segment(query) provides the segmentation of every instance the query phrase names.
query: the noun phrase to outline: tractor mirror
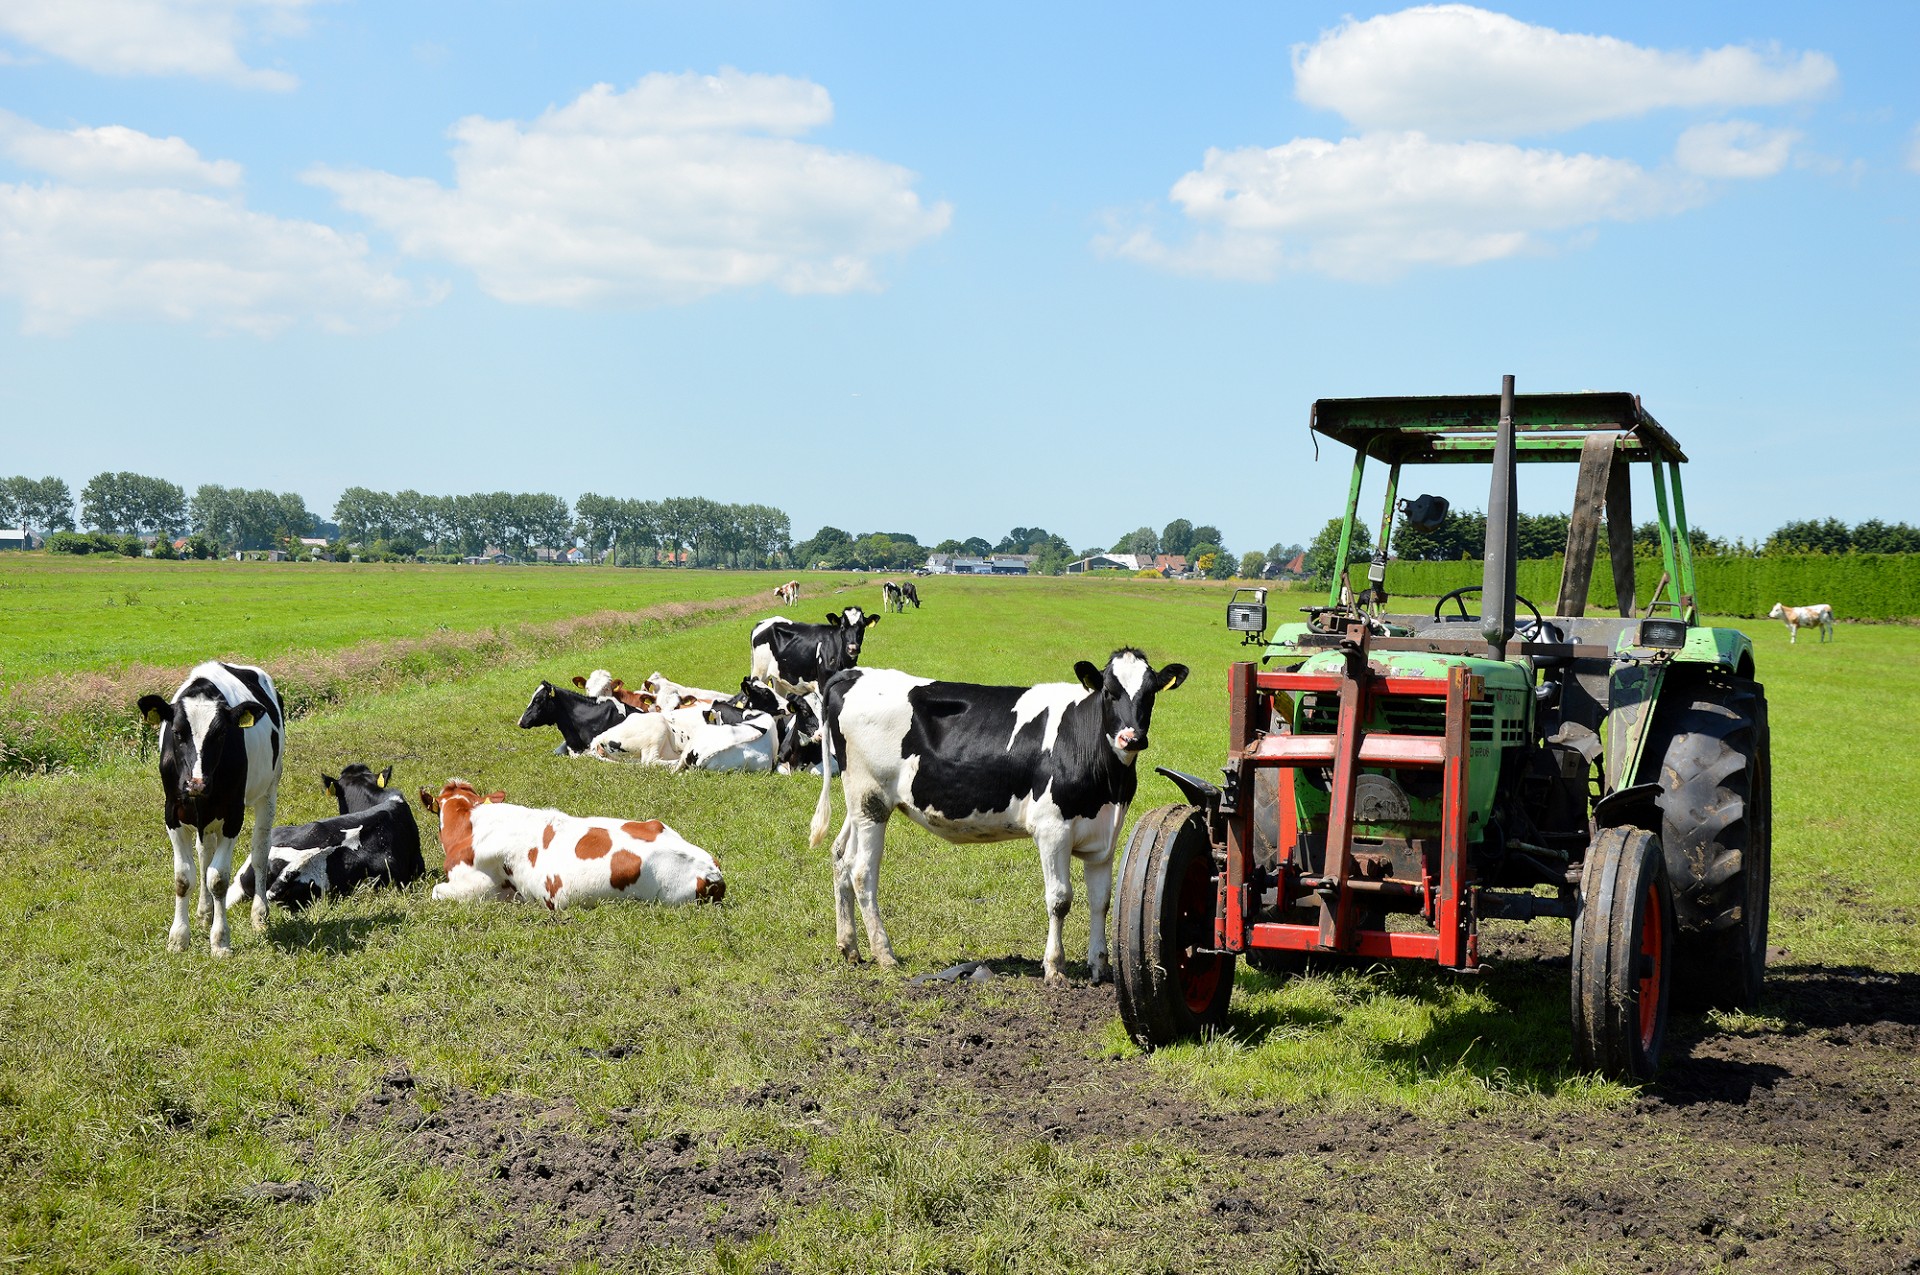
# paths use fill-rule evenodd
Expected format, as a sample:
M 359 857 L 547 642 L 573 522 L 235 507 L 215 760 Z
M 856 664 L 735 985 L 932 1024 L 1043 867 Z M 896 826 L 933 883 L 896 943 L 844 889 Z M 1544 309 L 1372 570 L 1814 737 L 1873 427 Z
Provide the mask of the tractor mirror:
M 1413 500 L 1401 499 L 1397 502 L 1397 508 L 1410 527 L 1425 532 L 1434 532 L 1443 525 L 1451 507 L 1445 498 L 1428 494 L 1423 494 Z

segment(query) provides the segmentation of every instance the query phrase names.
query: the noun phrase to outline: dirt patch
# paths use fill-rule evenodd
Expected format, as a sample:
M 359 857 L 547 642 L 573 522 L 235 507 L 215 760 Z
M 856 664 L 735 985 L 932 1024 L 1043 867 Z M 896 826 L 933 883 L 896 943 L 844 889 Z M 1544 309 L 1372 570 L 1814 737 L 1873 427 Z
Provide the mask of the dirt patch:
M 1227 1257 L 1243 1235 L 1248 1256 L 1277 1240 L 1297 1247 L 1305 1233 L 1336 1267 L 1367 1254 L 1378 1264 L 1381 1243 L 1397 1236 L 1463 1265 L 1557 1266 L 1578 1255 L 1609 1269 L 1920 1270 L 1920 1236 L 1911 1195 L 1920 1137 L 1920 976 L 1792 965 L 1770 973 L 1766 1028 L 1732 1034 L 1696 1017 L 1678 1020 L 1661 1078 L 1627 1110 L 1546 1118 L 1507 1113 L 1463 1121 L 1426 1120 L 1399 1110 L 1327 1114 L 1297 1106 L 1219 1113 L 1168 1087 L 1141 1061 L 1096 1056 L 1115 1007 L 1110 987 L 1024 988 L 1004 1007 L 964 1006 L 951 1030 L 905 1036 L 904 1092 L 971 1089 L 984 1119 L 1012 1137 L 1114 1145 L 1163 1138 L 1208 1155 L 1223 1170 L 1211 1204 Z M 904 989 L 907 996 L 978 997 L 976 985 Z M 852 1010 L 854 1024 L 887 1022 L 888 1008 L 882 1002 Z M 905 1105 L 888 1116 L 911 1123 L 915 1112 Z M 1552 963 L 1552 956 L 1514 954 L 1531 963 Z M 1302 1156 L 1319 1172 L 1301 1177 Z
M 960 1111 L 1009 1144 L 1040 1139 L 1105 1155 L 1135 1142 L 1163 1142 L 1197 1154 L 1203 1166 L 1201 1263 L 1211 1268 L 1292 1253 L 1300 1270 L 1448 1263 L 1462 1268 L 1547 1269 L 1578 1259 L 1603 1270 L 1920 1270 L 1913 1169 L 1920 1153 L 1920 975 L 1790 965 L 1771 971 L 1765 1015 L 1732 1032 L 1695 1017 L 1678 1020 L 1661 1080 L 1624 1110 L 1544 1116 L 1513 1110 L 1465 1120 L 1425 1119 L 1397 1109 L 1330 1112 L 1303 1105 L 1214 1111 L 1166 1084 L 1144 1059 L 1105 1057 L 1100 1047 L 1116 1014 L 1111 987 L 1045 988 L 1033 961 L 992 959 L 993 978 L 923 985 L 875 984 L 852 992 L 844 1010 L 848 1033 L 816 1066 L 735 1097 L 744 1106 L 779 1106 L 833 1123 L 833 1072 L 866 1072 L 890 1097 L 874 1114 L 897 1129 L 934 1128 Z M 684 1133 L 638 1141 L 620 1111 L 605 1134 L 575 1134 L 572 1108 L 536 1111 L 509 1097 L 458 1095 L 428 1115 L 404 1072 L 395 1074 L 345 1121 L 409 1143 L 422 1158 L 472 1174 L 501 1205 L 517 1248 L 610 1258 L 660 1246 L 700 1247 L 771 1231 L 783 1206 L 805 1208 L 831 1191 L 795 1158 L 772 1150 L 728 1148 Z M 1535 966 L 1565 959 L 1520 942 L 1501 959 Z M 941 1006 L 935 1027 L 903 1008 Z
M 646 1117 L 626 1109 L 613 1111 L 609 1131 L 589 1137 L 572 1130 L 577 1113 L 569 1106 L 535 1107 L 508 1095 L 451 1094 L 430 1113 L 423 1105 L 413 1077 L 402 1069 L 383 1078 L 376 1091 L 341 1119 L 348 1133 L 373 1133 L 404 1146 L 422 1162 L 447 1168 L 475 1180 L 506 1217 L 502 1248 L 556 1249 L 569 1258 L 614 1258 L 645 1249 L 676 1246 L 709 1247 L 718 1240 L 744 1241 L 773 1227 L 776 1203 L 805 1208 L 822 1190 L 797 1157 L 768 1150 L 734 1148 L 682 1131 L 640 1141 L 628 1131 Z

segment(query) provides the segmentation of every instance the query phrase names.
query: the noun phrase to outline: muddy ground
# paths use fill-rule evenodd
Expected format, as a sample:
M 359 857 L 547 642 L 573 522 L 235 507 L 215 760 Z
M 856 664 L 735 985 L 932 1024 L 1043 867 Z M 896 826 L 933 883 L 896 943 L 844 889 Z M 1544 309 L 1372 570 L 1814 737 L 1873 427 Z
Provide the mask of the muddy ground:
M 1191 1269 L 1222 1269 L 1291 1252 L 1297 1269 L 1425 1267 L 1539 1269 L 1577 1262 L 1598 1270 L 1920 1271 L 1913 1200 L 1888 1210 L 1888 1174 L 1910 1187 L 1920 1151 L 1920 976 L 1792 964 L 1788 956 L 1770 972 L 1767 1014 L 1785 1027 L 1734 1036 L 1695 1019 L 1679 1019 L 1660 1078 L 1627 1109 L 1545 1121 L 1507 1114 L 1459 1121 L 1425 1120 L 1402 1112 L 1325 1114 L 1297 1107 L 1209 1113 L 1159 1079 L 1143 1059 L 1103 1057 L 1099 1046 L 1116 1012 L 1110 987 L 1042 988 L 1030 961 L 996 960 L 995 997 L 966 982 L 880 991 L 847 1008 L 850 1028 L 897 1041 L 897 1049 L 840 1050 L 820 1066 L 873 1071 L 895 1096 L 879 1117 L 905 1130 L 967 1110 L 998 1137 L 1106 1150 L 1147 1139 L 1195 1150 L 1220 1179 L 1198 1202 L 1213 1216 Z M 623 1125 L 640 1117 L 616 1111 L 612 1126 L 583 1137 L 571 1108 L 541 1111 L 507 1096 L 456 1095 L 429 1116 L 403 1069 L 345 1118 L 349 1129 L 398 1139 L 420 1158 L 471 1176 L 509 1219 L 527 1219 L 526 1251 L 552 1253 L 554 1219 L 572 1220 L 560 1253 L 620 1262 L 665 1245 L 696 1250 L 777 1227 L 781 1213 L 829 1198 L 834 1190 L 792 1153 L 727 1147 L 682 1133 L 642 1140 Z M 802 1076 L 738 1096 L 739 1102 L 818 1122 L 831 1118 Z M 953 1027 L 902 1033 L 892 996 L 941 998 Z M 520 1269 L 515 1222 L 498 1236 L 502 1269 Z M 1552 955 L 1509 944 L 1498 959 L 1552 963 Z

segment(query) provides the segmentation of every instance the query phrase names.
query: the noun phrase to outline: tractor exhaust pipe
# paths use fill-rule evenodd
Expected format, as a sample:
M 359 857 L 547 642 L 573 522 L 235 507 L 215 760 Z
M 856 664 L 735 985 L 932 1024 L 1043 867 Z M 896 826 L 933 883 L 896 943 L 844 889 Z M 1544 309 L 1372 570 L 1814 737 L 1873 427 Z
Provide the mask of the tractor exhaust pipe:
M 1507 643 L 1515 631 L 1515 603 L 1517 535 L 1516 466 L 1514 428 L 1514 375 L 1503 376 L 1499 419 L 1493 455 L 1492 476 L 1487 510 L 1486 537 L 1481 603 L 1482 631 L 1494 659 L 1505 659 Z

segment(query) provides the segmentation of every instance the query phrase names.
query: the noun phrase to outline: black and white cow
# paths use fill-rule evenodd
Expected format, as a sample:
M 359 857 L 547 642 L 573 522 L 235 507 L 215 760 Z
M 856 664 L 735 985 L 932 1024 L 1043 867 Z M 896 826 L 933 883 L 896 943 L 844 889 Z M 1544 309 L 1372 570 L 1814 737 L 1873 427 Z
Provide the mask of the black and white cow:
M 1071 904 L 1070 860 L 1082 859 L 1091 916 L 1088 961 L 1094 982 L 1109 978 L 1105 933 L 1114 846 L 1137 786 L 1136 759 L 1146 749 L 1155 695 L 1179 686 L 1189 671 L 1177 663 L 1155 671 L 1140 651 L 1123 647 L 1101 668 L 1083 660 L 1074 666 L 1079 682 L 1008 687 L 932 681 L 892 670 L 850 670 L 832 679 L 825 688 L 824 715 L 830 756 L 840 760 L 847 817 L 833 845 L 837 943 L 848 960 L 860 959 L 853 919 L 857 903 L 873 955 L 883 966 L 896 963 L 877 905 L 877 885 L 887 823 L 896 809 L 946 841 L 965 844 L 1033 837 L 1039 851 L 1050 925 L 1043 965 L 1048 981 L 1065 981 L 1062 926 Z M 830 778 L 825 778 L 809 833 L 812 846 L 822 843 L 831 825 Z
M 784 773 L 816 772 L 824 763 L 823 742 L 824 734 L 821 725 L 822 698 L 818 692 L 805 695 L 789 695 L 787 699 L 787 713 L 781 720 L 781 738 L 776 757 L 778 768 Z
M 325 895 L 347 895 L 364 882 L 405 886 L 425 874 L 417 824 L 404 794 L 389 788 L 391 766 L 378 773 L 356 762 L 345 767 L 338 778 L 322 774 L 323 788 L 338 801 L 339 815 L 305 824 L 276 827 L 272 830 L 265 896 L 268 902 L 297 911 Z M 251 863 L 241 869 L 227 899 L 229 909 L 255 892 Z
M 196 894 L 195 917 L 210 921 L 210 951 L 219 958 L 232 952 L 225 895 L 231 882 L 233 846 L 248 811 L 253 817 L 249 862 L 257 878 L 267 871 L 269 842 L 284 754 L 284 711 L 269 674 L 256 667 L 208 661 L 193 668 L 169 701 L 151 693 L 137 702 L 147 723 L 159 726 L 159 767 L 167 832 L 173 848 L 175 916 L 167 938 L 170 951 L 184 951 L 189 940 L 188 894 Z M 255 930 L 266 929 L 268 900 L 255 898 L 251 913 Z
M 826 624 L 801 624 L 776 615 L 755 625 L 751 635 L 751 676 L 782 694 L 819 690 L 834 673 L 857 666 L 865 631 L 879 623 L 879 617 L 869 617 L 858 607 L 848 607 L 844 613 L 828 613 Z
M 523 730 L 551 724 L 560 730 L 563 742 L 559 750 L 568 755 L 577 755 L 587 752 L 596 737 L 623 721 L 637 710 L 613 698 L 597 698 L 558 688 L 543 680 L 533 694 L 517 725 Z
M 904 603 L 910 603 L 917 611 L 921 606 L 921 601 L 918 594 L 916 585 L 910 580 L 906 580 L 899 583 L 897 587 L 903 605 L 899 609 L 904 610 Z
M 892 581 L 884 581 L 881 586 L 882 592 L 883 610 L 896 613 L 903 610 L 904 603 L 900 585 Z

